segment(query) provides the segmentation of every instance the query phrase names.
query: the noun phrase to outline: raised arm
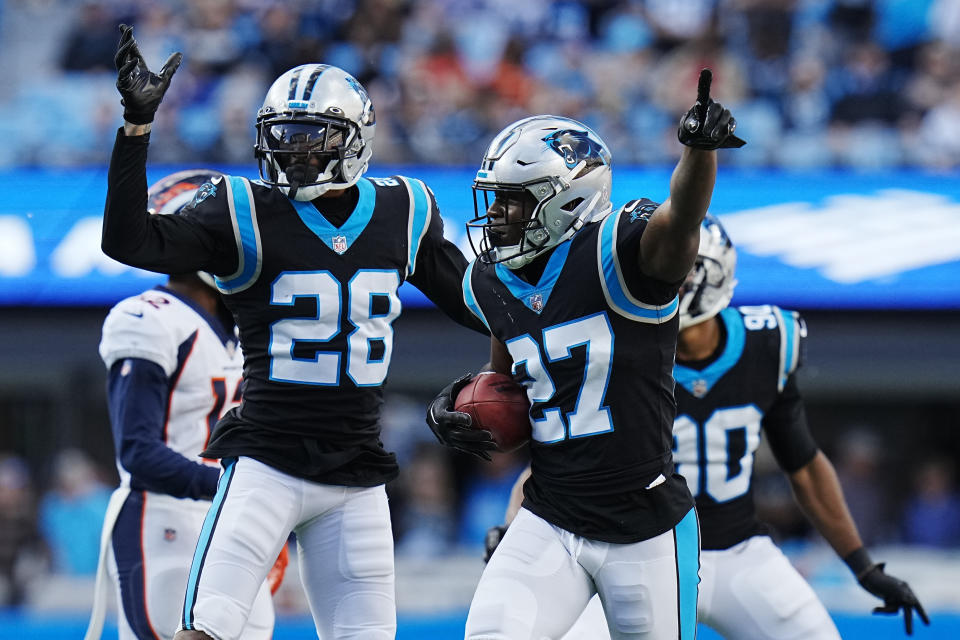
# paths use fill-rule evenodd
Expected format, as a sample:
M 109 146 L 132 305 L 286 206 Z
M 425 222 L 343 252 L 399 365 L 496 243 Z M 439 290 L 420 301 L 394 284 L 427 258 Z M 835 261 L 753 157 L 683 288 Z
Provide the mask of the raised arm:
M 110 163 L 101 244 L 103 253 L 128 265 L 168 273 L 188 272 L 201 269 L 217 273 L 210 259 L 215 252 L 215 243 L 202 226 L 181 216 L 150 216 L 147 211 L 147 192 L 146 163 L 150 132 L 155 113 L 182 58 L 180 53 L 172 54 L 157 75 L 149 70 L 132 35 L 132 27 L 120 25 L 121 36 L 115 59 L 118 72 L 117 86 L 124 109 L 124 126 L 118 131 Z
M 709 95 L 712 76 L 710 69 L 704 69 L 700 76 L 697 103 L 682 117 L 678 131 L 678 139 L 685 147 L 671 177 L 669 197 L 653 213 L 640 242 L 639 262 L 641 270 L 647 275 L 666 282 L 680 281 L 688 274 L 694 263 L 699 246 L 699 228 L 710 204 L 717 171 L 716 149 L 741 147 L 745 142 L 733 135 L 737 123 L 726 108 L 712 100 Z

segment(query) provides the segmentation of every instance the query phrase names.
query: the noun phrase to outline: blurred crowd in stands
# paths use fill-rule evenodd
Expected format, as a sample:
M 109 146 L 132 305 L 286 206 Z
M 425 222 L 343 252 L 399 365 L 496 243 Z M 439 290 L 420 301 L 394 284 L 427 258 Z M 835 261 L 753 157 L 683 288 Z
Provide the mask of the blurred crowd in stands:
M 442 0 L 0 0 L 0 69 L 6 78 L 0 89 L 0 167 L 21 164 L 67 166 L 105 163 L 120 116 L 113 60 L 120 22 L 132 23 L 146 59 L 156 70 L 175 49 L 186 55 L 156 123 L 150 155 L 153 163 L 244 164 L 252 163 L 253 122 L 267 85 L 286 69 L 304 62 L 327 62 L 352 72 L 369 90 L 379 115 L 375 162 L 473 165 L 494 133 L 518 117 L 543 111 L 573 117 L 591 124 L 612 147 L 615 163 L 666 165 L 680 150 L 675 141 L 676 123 L 695 95 L 699 68 L 713 67 L 716 97 L 734 112 L 748 146 L 722 160 L 739 166 L 884 168 L 899 167 L 951 168 L 960 161 L 960 2 L 953 0 Z
M 387 397 L 384 425 L 385 447 L 396 452 L 402 469 L 399 478 L 388 485 L 397 557 L 428 560 L 465 552 L 480 560 L 486 528 L 502 522 L 512 484 L 527 462 L 525 448 L 511 454 L 495 454 L 490 464 L 440 446 L 423 422 L 424 400 L 394 394 Z M 50 574 L 92 577 L 96 570 L 101 524 L 109 496 L 117 481 L 114 470 L 95 463 L 89 454 L 73 447 L 51 455 L 49 467 L 31 469 L 24 459 L 10 452 L 0 452 L 0 607 L 23 604 Z M 929 451 L 907 471 L 874 428 L 852 426 L 835 443 L 824 448 L 836 466 L 849 506 L 867 545 L 901 544 L 948 551 L 960 550 L 960 501 L 954 460 Z M 755 466 L 755 497 L 759 512 L 777 540 L 795 547 L 823 543 L 794 504 L 788 483 L 767 450 L 762 449 Z

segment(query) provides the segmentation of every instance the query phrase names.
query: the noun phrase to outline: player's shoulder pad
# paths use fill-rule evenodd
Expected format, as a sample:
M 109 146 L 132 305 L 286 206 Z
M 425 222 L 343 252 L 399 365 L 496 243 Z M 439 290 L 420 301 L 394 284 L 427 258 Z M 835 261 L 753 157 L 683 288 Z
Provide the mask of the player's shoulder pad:
M 398 188 L 402 189 L 405 188 L 405 183 L 414 180 L 411 178 L 400 175 L 393 175 L 386 177 L 378 177 L 366 176 L 364 179 L 368 180 L 377 187 L 385 189 Z
M 178 346 L 194 328 L 186 326 L 181 318 L 182 303 L 163 291 L 151 290 L 140 295 L 124 299 L 111 309 L 104 322 L 99 350 L 100 355 L 108 369 L 117 361 L 124 358 L 141 358 L 157 363 L 169 376 L 176 368 Z
M 771 350 L 775 350 L 779 363 L 780 389 L 788 378 L 802 365 L 807 331 L 805 322 L 799 312 L 782 309 L 774 305 L 761 305 L 759 306 L 743 306 L 736 308 L 742 318 L 744 327 L 748 333 L 763 334 L 764 342 Z
M 369 177 L 367 179 L 377 186 L 383 188 L 400 188 L 412 191 L 415 198 L 418 198 L 421 193 L 425 194 L 428 202 L 434 207 L 436 206 L 436 198 L 432 188 L 421 179 L 400 175 L 393 175 L 389 177 Z

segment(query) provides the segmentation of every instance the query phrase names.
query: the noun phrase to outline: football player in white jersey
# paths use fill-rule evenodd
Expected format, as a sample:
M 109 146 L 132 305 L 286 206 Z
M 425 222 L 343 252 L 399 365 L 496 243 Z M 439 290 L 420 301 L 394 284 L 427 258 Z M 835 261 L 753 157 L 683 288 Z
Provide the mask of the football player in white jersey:
M 119 640 L 170 639 L 176 632 L 191 563 L 204 519 L 216 491 L 220 474 L 218 461 L 199 458 L 219 417 L 240 401 L 243 362 L 232 319 L 223 306 L 208 274 L 189 273 L 170 276 L 168 284 L 123 300 L 113 307 L 105 320 L 99 351 L 108 371 L 107 394 L 120 483 L 111 500 L 103 530 L 95 609 L 86 638 L 100 637 L 107 585 L 108 573 L 117 593 Z M 149 209 L 156 214 L 172 214 L 193 199 L 199 187 L 219 174 L 208 170 L 190 170 L 169 175 L 149 190 Z M 242 638 L 249 639 L 271 638 L 274 622 L 271 593 L 279 584 L 286 561 L 285 549 L 272 576 L 263 584 Z
M 874 612 L 895 614 L 903 609 L 906 632 L 911 635 L 913 610 L 928 625 L 927 615 L 908 584 L 884 572 L 884 564 L 872 562 L 849 513 L 832 464 L 818 448 L 809 430 L 794 372 L 800 367 L 806 328 L 800 315 L 774 306 L 728 307 L 735 283 L 736 251 L 718 220 L 709 214 L 702 225 L 698 259 L 681 291 L 677 360 L 674 370 L 678 410 L 674 426 L 674 458 L 696 500 L 702 542 L 698 620 L 730 640 L 839 640 L 840 635 L 824 606 L 809 585 L 770 538 L 768 528 L 756 518 L 751 488 L 753 458 L 763 432 L 781 469 L 788 475 L 796 500 L 816 528 L 850 568 L 862 587 L 885 602 Z M 608 636 L 599 601 L 594 601 L 564 640 L 594 640 Z M 488 546 L 496 546 L 503 527 L 488 531 Z

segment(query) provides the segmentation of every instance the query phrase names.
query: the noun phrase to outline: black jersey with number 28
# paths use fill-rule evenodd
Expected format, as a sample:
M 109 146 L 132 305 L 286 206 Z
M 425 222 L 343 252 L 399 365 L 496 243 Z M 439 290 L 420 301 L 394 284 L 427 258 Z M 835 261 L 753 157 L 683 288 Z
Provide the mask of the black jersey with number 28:
M 432 195 L 421 181 L 402 177 L 359 179 L 356 204 L 340 226 L 335 226 L 310 202 L 291 200 L 278 190 L 232 175 L 207 186 L 207 191 L 181 213 L 217 237 L 219 251 L 234 257 L 232 272 L 217 271 L 216 283 L 238 324 L 245 359 L 243 403 L 220 422 L 204 454 L 213 457 L 248 455 L 299 477 L 325 483 L 364 486 L 382 483 L 397 474 L 394 455 L 384 451 L 379 440 L 379 412 L 393 347 L 393 323 L 402 310 L 397 288 L 408 278 L 440 305 L 455 309 L 460 304 L 458 290 L 443 286 L 438 273 L 446 270 L 450 279 L 461 273 L 466 260 L 445 241 Z

